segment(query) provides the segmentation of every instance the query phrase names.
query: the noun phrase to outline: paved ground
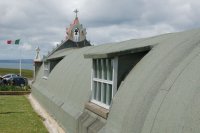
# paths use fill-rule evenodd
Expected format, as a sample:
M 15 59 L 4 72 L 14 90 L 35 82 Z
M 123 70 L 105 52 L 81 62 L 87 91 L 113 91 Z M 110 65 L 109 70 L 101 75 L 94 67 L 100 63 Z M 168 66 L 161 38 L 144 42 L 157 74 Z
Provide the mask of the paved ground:
M 50 133 L 65 133 L 65 132 L 58 124 L 45 110 L 36 100 L 31 94 L 28 96 L 28 98 L 33 108 L 40 116 L 44 118 L 44 124 L 48 130 L 49 132 Z

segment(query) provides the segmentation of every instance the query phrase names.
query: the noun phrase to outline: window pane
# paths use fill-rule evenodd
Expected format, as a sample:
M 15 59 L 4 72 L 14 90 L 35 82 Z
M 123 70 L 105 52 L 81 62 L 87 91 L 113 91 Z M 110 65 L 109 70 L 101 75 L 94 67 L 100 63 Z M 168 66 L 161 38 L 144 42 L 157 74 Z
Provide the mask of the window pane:
M 112 80 L 112 75 L 113 71 L 112 73 L 113 69 L 112 60 L 110 59 L 106 59 L 106 66 L 108 70 L 107 73 L 107 80 L 113 81 Z
M 102 75 L 104 75 L 103 79 L 107 80 L 107 70 L 106 63 L 106 59 L 103 59 L 103 64 L 104 72 L 103 70 L 104 74 Z
M 112 85 L 108 84 L 107 83 L 106 92 L 106 104 L 109 105 L 110 105 L 112 97 Z
M 101 83 L 101 101 L 102 103 L 106 103 L 106 84 L 105 83 Z
M 99 72 L 99 78 L 102 79 L 102 72 L 101 59 L 98 59 Z
M 103 83 L 103 88 L 104 86 L 103 90 L 104 89 L 103 93 L 104 91 L 103 102 L 104 103 L 106 104 L 106 88 L 107 84 L 105 83 Z
M 105 78 L 104 74 L 105 68 L 103 64 L 103 60 L 105 59 L 101 59 L 101 64 L 102 72 L 101 70 L 102 75 L 102 79 L 105 79 L 104 76 Z
M 97 78 L 99 78 L 99 66 L 97 58 L 96 60 L 96 68 Z
M 93 73 L 94 71 L 93 75 L 96 79 L 97 75 L 97 66 L 95 58 L 93 61 Z
M 110 73 L 111 71 L 110 75 L 110 79 L 112 82 L 113 78 L 113 60 L 112 59 L 108 59 L 111 61 L 109 61 L 110 65 Z
M 93 83 L 93 94 L 92 98 L 95 99 L 96 99 L 97 87 L 97 82 L 95 80 Z
M 101 83 L 99 82 L 97 82 L 97 99 L 95 100 L 101 101 Z
M 106 64 L 107 74 L 107 78 L 105 79 L 109 80 L 110 78 L 110 74 L 109 63 L 109 59 L 106 59 Z

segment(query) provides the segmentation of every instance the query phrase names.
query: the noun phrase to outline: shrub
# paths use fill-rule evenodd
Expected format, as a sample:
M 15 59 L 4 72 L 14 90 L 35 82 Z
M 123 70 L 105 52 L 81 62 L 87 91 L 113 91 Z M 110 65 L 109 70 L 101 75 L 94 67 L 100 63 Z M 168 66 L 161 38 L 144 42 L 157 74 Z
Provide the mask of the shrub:
M 30 86 L 25 86 L 19 87 L 21 86 L 16 86 L 2 85 L 4 86 L 0 86 L 0 91 L 26 91 L 30 90 Z

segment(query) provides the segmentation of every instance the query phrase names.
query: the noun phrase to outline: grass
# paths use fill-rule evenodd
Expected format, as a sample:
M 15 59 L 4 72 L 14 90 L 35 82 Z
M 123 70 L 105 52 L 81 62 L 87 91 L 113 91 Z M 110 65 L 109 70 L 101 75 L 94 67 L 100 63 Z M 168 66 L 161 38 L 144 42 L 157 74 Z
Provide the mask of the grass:
M 19 74 L 19 69 L 14 69 L 4 68 L 0 68 L 0 75 L 2 75 L 2 76 L 6 74 L 12 73 L 17 74 Z M 30 79 L 33 78 L 33 70 L 28 70 L 22 69 L 22 76 L 23 76 Z
M 47 129 L 43 125 L 41 117 L 36 114 L 32 108 L 28 100 L 25 96 L 0 96 L 0 132 L 3 133 L 48 133 Z

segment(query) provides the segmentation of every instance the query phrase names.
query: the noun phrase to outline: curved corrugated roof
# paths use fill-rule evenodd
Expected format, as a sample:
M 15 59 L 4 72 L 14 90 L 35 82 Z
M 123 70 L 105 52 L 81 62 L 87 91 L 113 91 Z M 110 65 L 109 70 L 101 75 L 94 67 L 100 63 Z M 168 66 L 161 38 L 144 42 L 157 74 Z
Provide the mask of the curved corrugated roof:
M 76 50 L 78 48 L 68 48 L 64 49 L 57 51 L 48 57 L 47 59 L 53 59 L 62 58 L 70 54 Z
M 200 132 L 200 83 L 199 85 L 200 77 L 200 30 L 194 30 L 173 34 L 168 38 L 163 38 L 161 42 L 150 51 L 136 66 L 128 75 L 121 86 L 120 85 L 119 90 L 115 96 L 113 102 L 107 122 L 106 126 L 102 132 L 107 133 L 196 133 Z
M 83 55 L 89 55 L 92 57 L 109 55 L 109 53 L 115 53 L 116 55 L 122 51 L 126 51 L 132 49 L 149 46 L 154 46 L 151 50 L 130 72 L 120 86 L 118 91 L 114 97 L 113 102 L 111 106 L 109 115 L 105 127 L 98 133 L 182 133 L 200 133 L 200 90 L 199 86 L 200 76 L 200 29 L 183 32 L 167 34 L 144 39 L 132 40 L 119 43 L 90 47 L 81 48 L 69 53 L 64 59 L 59 62 L 52 71 L 47 80 L 41 78 L 43 75 L 43 71 L 42 66 L 38 73 L 32 92 L 43 104 L 62 125 L 69 133 L 73 133 L 77 131 L 78 118 L 84 110 L 84 106 L 87 101 L 89 101 L 91 93 L 90 87 L 91 65 L 92 67 L 91 59 L 85 59 Z M 67 50 L 63 53 L 67 54 Z
M 167 39 L 170 39 L 170 37 L 175 35 L 177 33 L 171 33 L 167 34 L 161 35 L 154 37 L 139 39 L 134 39 L 121 42 L 108 44 L 100 45 L 93 47 L 91 50 L 84 54 L 85 57 L 88 58 L 104 58 L 116 56 L 124 54 L 133 53 L 150 50 L 151 48 L 160 43 L 161 43 Z
M 39 71 L 35 82 L 32 87 L 33 88 L 32 92 L 37 99 L 39 99 L 43 106 L 63 124 L 67 129 L 70 133 L 75 132 L 76 128 L 76 118 L 80 115 L 84 108 L 84 104 L 89 100 L 90 96 L 90 79 L 91 75 L 90 73 L 92 64 L 90 59 L 84 59 L 83 54 L 85 52 L 92 48 L 90 47 L 87 47 L 83 48 L 74 50 L 74 52 L 69 51 L 70 53 L 61 60 L 55 67 L 51 72 L 47 80 L 42 78 L 43 76 L 43 65 L 40 70 L 41 71 Z M 68 53 L 65 50 L 66 54 Z M 63 112 L 63 114 L 60 113 Z

